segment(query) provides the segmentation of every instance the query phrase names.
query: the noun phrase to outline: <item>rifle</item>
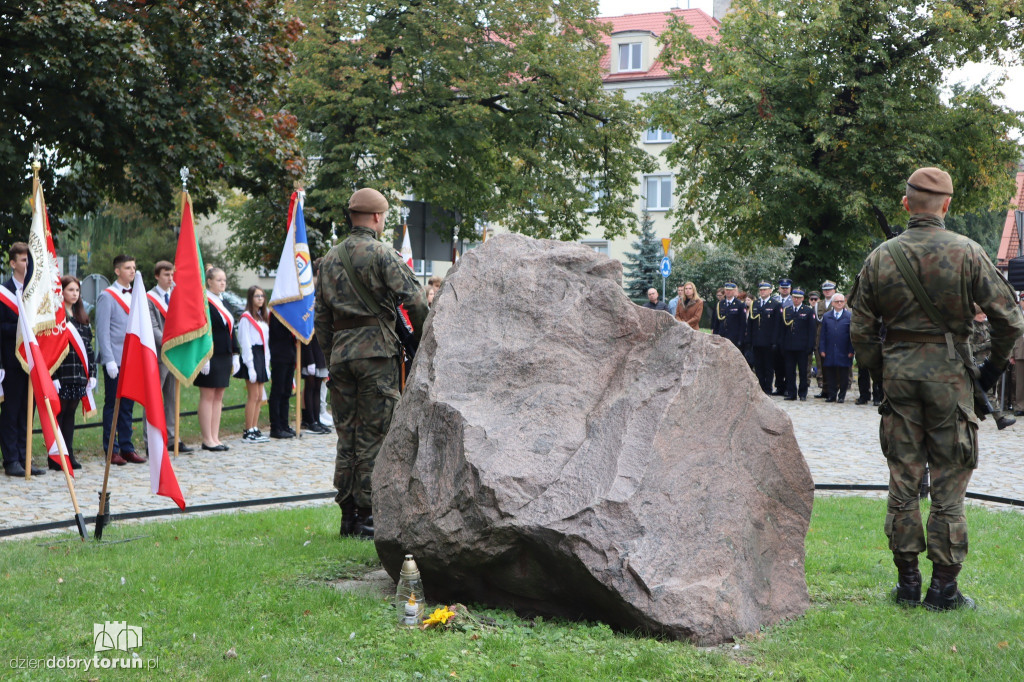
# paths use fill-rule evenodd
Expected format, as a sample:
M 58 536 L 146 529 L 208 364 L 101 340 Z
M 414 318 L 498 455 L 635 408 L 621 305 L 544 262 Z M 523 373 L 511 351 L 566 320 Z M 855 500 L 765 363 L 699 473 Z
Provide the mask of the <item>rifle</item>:
M 889 224 L 885 215 L 878 207 L 872 205 L 872 210 L 881 229 L 887 239 L 892 239 L 898 236 L 901 233 L 894 231 Z

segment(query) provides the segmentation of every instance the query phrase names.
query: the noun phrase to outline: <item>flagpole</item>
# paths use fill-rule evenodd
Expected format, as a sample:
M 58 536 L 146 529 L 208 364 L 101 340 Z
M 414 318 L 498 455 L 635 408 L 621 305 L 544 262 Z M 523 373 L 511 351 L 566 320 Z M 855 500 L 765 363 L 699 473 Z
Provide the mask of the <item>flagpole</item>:
M 179 444 L 181 441 L 181 436 L 179 431 L 180 423 L 180 398 L 181 386 L 180 381 L 175 381 L 175 429 L 174 431 L 176 435 L 173 454 L 176 458 L 179 453 Z
M 88 535 L 86 524 L 78 503 L 74 485 L 68 468 L 69 464 L 60 432 L 56 423 L 50 400 L 47 396 L 45 402 L 49 419 L 56 441 L 60 458 L 60 463 L 71 498 L 75 512 L 75 520 L 80 536 L 83 541 L 87 539 Z
M 296 336 L 296 366 L 295 371 L 296 393 L 296 421 L 295 423 L 297 436 L 302 437 L 301 424 L 301 410 L 304 394 L 303 387 L 301 381 L 301 342 Z
M 25 479 L 29 480 L 31 476 L 32 462 L 31 464 L 33 440 L 33 420 L 34 416 L 33 401 L 34 396 L 33 391 L 33 386 L 30 380 L 28 384 L 27 401 L 26 453 L 25 456 Z
M 100 494 L 99 509 L 96 520 L 96 527 L 95 534 L 97 539 L 101 538 L 106 519 L 104 518 L 105 510 L 105 503 L 107 499 L 108 482 L 113 450 L 114 440 L 116 436 L 117 428 L 117 418 L 118 417 L 121 398 L 119 395 L 115 401 L 113 413 L 113 419 L 106 457 L 106 462 L 102 490 Z

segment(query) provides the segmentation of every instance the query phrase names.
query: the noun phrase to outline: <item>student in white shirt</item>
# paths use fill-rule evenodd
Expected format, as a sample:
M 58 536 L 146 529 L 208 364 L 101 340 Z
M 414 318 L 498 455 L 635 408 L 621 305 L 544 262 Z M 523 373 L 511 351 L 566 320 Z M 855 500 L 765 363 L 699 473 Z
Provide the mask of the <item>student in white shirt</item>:
M 238 325 L 238 336 L 241 358 L 241 365 L 235 376 L 246 380 L 245 428 L 242 441 L 251 442 L 266 442 L 270 439 L 263 435 L 258 427 L 259 415 L 264 394 L 264 385 L 270 378 L 270 364 L 268 312 L 265 291 L 257 286 L 251 286 L 247 293 L 246 308 L 242 315 Z

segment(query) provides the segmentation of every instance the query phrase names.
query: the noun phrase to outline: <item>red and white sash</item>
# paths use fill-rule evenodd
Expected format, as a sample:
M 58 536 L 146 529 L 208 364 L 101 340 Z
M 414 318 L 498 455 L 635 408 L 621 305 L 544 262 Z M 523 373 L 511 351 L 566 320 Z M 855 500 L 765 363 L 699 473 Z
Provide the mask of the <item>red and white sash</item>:
M 167 305 L 159 295 L 151 291 L 146 293 L 149 299 L 160 313 L 162 317 L 166 318 L 167 312 Z
M 208 291 L 206 293 L 208 302 L 218 311 L 221 316 L 224 323 L 228 330 L 229 334 L 233 331 L 233 318 L 225 306 L 218 298 Z
M 124 288 L 120 284 L 115 282 L 115 284 L 110 286 L 104 290 L 107 293 L 120 305 L 126 314 L 130 314 L 130 306 L 122 297 L 121 290 Z
M 249 323 L 256 331 L 259 335 L 260 341 L 260 345 L 266 346 L 266 341 L 262 327 L 256 319 L 247 311 L 242 314 L 241 318 L 249 322 Z
M 70 334 L 70 345 L 81 361 L 87 381 L 91 376 L 91 369 L 89 365 L 88 358 L 84 341 L 74 324 L 69 322 L 67 328 Z M 86 393 L 81 400 L 84 416 L 89 417 L 94 416 L 97 410 L 95 401 L 92 389 L 88 389 L 88 382 Z
M 17 315 L 19 314 L 17 299 L 16 294 L 10 291 L 7 287 L 0 285 L 0 303 L 5 305 Z

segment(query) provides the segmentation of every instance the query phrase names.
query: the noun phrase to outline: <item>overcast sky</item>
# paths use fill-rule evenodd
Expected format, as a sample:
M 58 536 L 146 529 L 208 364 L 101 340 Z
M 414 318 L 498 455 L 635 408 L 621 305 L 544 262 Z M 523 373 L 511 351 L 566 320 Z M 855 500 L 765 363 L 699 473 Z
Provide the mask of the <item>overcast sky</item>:
M 713 0 L 650 0 L 599 0 L 599 12 L 603 16 L 644 13 L 680 8 L 701 9 L 712 15 Z M 1011 79 L 1003 89 L 1004 102 L 1017 111 L 1024 111 L 1024 67 L 1015 67 L 1011 72 Z M 995 71 L 990 65 L 973 65 L 949 76 L 952 81 L 964 81 L 974 84 Z

